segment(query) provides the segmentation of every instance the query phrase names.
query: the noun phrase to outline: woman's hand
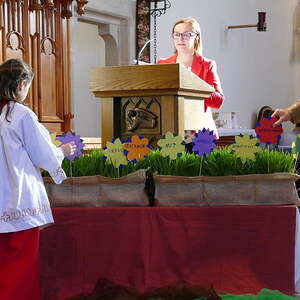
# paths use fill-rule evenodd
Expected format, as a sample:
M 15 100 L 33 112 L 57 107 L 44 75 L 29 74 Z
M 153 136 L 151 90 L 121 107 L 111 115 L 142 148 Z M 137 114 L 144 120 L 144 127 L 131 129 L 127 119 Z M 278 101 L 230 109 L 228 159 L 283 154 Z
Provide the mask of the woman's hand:
M 62 151 L 65 157 L 72 155 L 75 153 L 76 149 L 77 146 L 76 146 L 75 142 L 70 142 L 66 144 L 64 144 L 58 147 L 62 150 Z
M 289 109 L 276 109 L 272 115 L 271 116 L 271 117 L 275 117 L 279 119 L 273 124 L 274 127 L 278 126 L 284 122 L 292 120 L 291 119 L 291 113 Z

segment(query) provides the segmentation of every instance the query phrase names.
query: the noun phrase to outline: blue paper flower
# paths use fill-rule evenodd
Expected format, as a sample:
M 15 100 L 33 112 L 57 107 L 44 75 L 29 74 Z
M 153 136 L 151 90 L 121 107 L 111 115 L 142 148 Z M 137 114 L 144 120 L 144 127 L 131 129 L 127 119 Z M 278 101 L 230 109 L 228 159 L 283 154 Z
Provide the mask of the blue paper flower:
M 56 139 L 60 141 L 62 144 L 66 144 L 70 142 L 74 142 L 75 143 L 77 148 L 76 149 L 75 153 L 66 157 L 68 160 L 72 161 L 76 158 L 81 156 L 83 153 L 83 149 L 85 145 L 83 144 L 81 139 L 79 135 L 75 135 L 77 134 L 71 132 L 67 132 L 67 133 L 61 136 L 56 137 Z
M 204 129 L 195 133 L 195 137 L 193 140 L 193 149 L 192 147 L 193 152 L 194 152 L 200 156 L 202 156 L 209 155 L 213 150 L 216 146 L 215 141 L 216 143 L 216 136 L 215 136 L 213 131 L 209 131 L 209 129 L 202 128 Z

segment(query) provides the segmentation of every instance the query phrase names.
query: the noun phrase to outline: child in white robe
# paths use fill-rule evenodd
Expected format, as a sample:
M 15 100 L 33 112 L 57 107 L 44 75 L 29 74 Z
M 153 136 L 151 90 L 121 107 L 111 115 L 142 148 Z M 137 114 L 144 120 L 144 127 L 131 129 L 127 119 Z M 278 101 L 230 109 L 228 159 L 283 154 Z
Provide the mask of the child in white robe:
M 10 59 L 0 65 L 0 300 L 40 300 L 38 273 L 38 261 L 39 227 L 53 222 L 51 210 L 39 168 L 47 170 L 56 183 L 61 183 L 66 177 L 61 165 L 63 158 L 74 153 L 76 147 L 73 142 L 57 148 L 52 142 L 49 133 L 45 127 L 39 123 L 36 115 L 27 107 L 23 103 L 26 97 L 33 78 L 33 73 L 29 66 L 19 59 Z

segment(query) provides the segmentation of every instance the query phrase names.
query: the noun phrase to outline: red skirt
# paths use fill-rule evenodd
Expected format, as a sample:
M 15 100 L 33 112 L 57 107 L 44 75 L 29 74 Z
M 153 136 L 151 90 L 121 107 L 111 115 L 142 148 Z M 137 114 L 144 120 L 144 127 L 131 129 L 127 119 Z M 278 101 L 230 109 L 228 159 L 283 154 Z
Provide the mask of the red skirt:
M 38 269 L 39 234 L 40 232 L 39 227 L 31 229 L 17 232 L 7 233 L 0 233 L 0 300 L 40 300 L 39 274 Z

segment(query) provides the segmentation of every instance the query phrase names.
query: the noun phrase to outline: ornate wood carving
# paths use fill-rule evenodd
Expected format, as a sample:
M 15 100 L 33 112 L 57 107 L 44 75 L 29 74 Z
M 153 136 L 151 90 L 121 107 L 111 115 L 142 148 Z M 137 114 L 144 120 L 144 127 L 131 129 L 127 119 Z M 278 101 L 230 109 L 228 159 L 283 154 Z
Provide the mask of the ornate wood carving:
M 1 46 L 0 57 L 0 63 L 10 58 L 21 58 L 32 67 L 35 75 L 31 89 L 27 99 L 27 103 L 34 111 L 38 115 L 39 119 L 50 131 L 60 133 L 68 131 L 72 129 L 72 118 L 70 93 L 71 89 L 70 82 L 70 18 L 72 14 L 71 10 L 72 0 L 0 0 L 0 42 Z
M 44 2 L 44 6 L 46 9 L 51 8 L 55 7 L 54 6 L 54 4 L 52 0 L 45 0 Z
M 77 2 L 77 13 L 80 15 L 84 14 L 85 10 L 84 12 L 84 6 L 89 2 L 86 0 L 76 0 Z
M 39 0 L 31 0 L 30 3 L 29 8 L 31 11 L 35 11 L 42 10 L 42 8 L 41 1 Z
M 147 0 L 137 0 L 136 3 L 136 58 L 137 58 L 140 51 L 145 44 L 150 38 L 150 7 L 151 1 Z M 141 61 L 150 62 L 150 44 L 148 44 L 139 58 Z
M 17 32 L 11 31 L 11 32 L 7 34 L 7 47 L 11 49 L 12 50 L 17 51 L 19 50 L 24 51 L 24 47 L 23 46 L 24 42 L 23 41 L 23 37 Z
M 120 103 L 115 110 L 115 114 L 116 120 L 121 116 L 121 120 L 117 120 L 120 122 L 119 127 L 120 130 L 119 135 L 122 139 L 126 139 L 134 135 L 138 135 L 147 137 L 151 141 L 156 141 L 160 137 L 162 133 L 161 126 L 161 110 L 160 97 L 151 96 L 149 97 L 131 97 L 127 98 L 125 97 L 120 99 Z
M 65 18 L 71 18 L 72 16 L 72 1 L 74 0 L 61 0 L 62 9 L 61 14 L 62 17 Z

